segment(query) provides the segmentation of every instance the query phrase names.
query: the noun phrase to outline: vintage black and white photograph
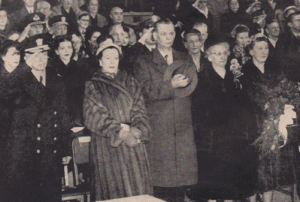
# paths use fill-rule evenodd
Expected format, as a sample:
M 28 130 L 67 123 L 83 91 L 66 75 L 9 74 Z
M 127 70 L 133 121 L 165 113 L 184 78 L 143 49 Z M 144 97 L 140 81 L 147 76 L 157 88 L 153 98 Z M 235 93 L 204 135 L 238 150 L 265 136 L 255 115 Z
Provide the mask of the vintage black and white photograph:
M 215 202 L 300 202 L 300 0 L 0 0 L 0 202 Z

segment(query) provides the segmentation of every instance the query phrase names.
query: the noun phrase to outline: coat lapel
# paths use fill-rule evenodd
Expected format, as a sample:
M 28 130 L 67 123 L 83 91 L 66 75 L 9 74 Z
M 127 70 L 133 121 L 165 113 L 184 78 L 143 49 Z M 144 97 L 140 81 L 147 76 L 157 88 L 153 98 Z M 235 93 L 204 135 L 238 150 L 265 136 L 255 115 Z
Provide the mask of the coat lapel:
M 24 79 L 23 86 L 25 91 L 37 101 L 41 105 L 45 103 L 45 88 L 35 77 L 32 73 L 30 67 L 25 64 L 24 69 Z
M 157 64 L 154 66 L 157 70 L 163 74 L 164 74 L 166 69 L 168 66 L 167 62 L 166 61 L 160 53 L 157 48 L 155 49 L 154 49 L 152 54 L 153 56 L 153 63 Z

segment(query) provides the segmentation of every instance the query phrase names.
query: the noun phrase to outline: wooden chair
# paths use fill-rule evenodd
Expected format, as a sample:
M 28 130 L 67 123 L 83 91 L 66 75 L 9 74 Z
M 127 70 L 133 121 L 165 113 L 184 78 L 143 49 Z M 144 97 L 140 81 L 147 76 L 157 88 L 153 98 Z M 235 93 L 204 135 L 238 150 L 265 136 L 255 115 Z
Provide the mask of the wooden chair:
M 78 165 L 83 164 L 88 164 L 89 162 L 89 145 L 91 140 L 91 136 L 82 136 L 80 137 L 75 137 L 72 142 L 73 164 L 74 168 L 75 186 L 68 189 L 67 189 L 65 193 L 63 194 L 62 201 L 77 200 L 80 202 L 85 202 L 85 197 L 87 202 L 90 202 L 90 190 L 89 183 L 84 185 L 80 182 L 79 175 Z M 64 167 L 65 177 L 65 184 L 68 188 L 68 172 L 67 166 Z

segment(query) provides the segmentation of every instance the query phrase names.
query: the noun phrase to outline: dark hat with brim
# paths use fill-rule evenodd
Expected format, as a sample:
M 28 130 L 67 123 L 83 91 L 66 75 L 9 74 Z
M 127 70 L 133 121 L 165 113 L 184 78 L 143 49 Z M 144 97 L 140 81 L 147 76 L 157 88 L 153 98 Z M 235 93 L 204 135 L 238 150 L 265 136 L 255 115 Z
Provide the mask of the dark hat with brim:
M 174 91 L 176 96 L 179 97 L 185 97 L 190 95 L 195 89 L 198 81 L 197 74 L 195 66 L 190 63 L 186 63 L 185 61 L 181 60 L 176 60 L 175 62 L 168 66 L 164 74 L 164 81 L 170 81 L 174 76 L 178 74 L 182 74 L 186 76 L 187 77 L 189 82 L 187 86 L 185 87 L 179 88 L 175 88 Z
M 65 17 L 61 15 L 56 15 L 58 16 L 55 16 L 49 19 L 48 23 L 50 27 L 52 27 L 56 25 L 62 25 L 60 24 L 67 25 L 69 24 L 66 22 L 66 17 Z
M 212 38 L 207 40 L 205 44 L 205 51 L 209 49 L 210 47 L 221 44 L 227 43 L 229 46 L 230 44 L 227 38 L 222 35 L 216 35 Z
M 45 15 L 42 13 L 31 13 L 30 15 L 29 13 L 21 23 L 20 29 L 22 29 L 19 31 L 23 31 L 28 25 L 36 25 L 45 24 L 44 19 L 45 21 Z
M 29 53 L 33 54 L 37 52 L 46 51 L 50 49 L 49 47 L 47 38 L 45 34 L 40 34 L 33 36 L 26 39 L 22 42 L 22 49 L 25 53 Z

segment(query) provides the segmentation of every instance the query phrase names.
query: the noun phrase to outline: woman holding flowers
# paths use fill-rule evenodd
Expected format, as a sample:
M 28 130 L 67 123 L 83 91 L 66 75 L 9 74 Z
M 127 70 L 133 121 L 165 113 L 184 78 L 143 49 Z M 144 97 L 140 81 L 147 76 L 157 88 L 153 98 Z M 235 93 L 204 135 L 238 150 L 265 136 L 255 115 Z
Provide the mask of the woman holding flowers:
M 293 118 L 296 118 L 296 113 L 292 110 L 299 105 L 300 101 L 299 96 L 298 85 L 287 80 L 281 72 L 279 68 L 275 67 L 273 62 L 271 66 L 267 59 L 269 54 L 267 39 L 263 34 L 257 34 L 251 37 L 251 41 L 249 45 L 249 52 L 252 57 L 242 68 L 243 75 L 240 79 L 244 89 L 247 90 L 252 102 L 254 103 L 257 120 L 258 130 L 259 136 L 254 143 L 257 147 L 259 151 L 259 165 L 258 169 L 259 185 L 259 189 L 263 194 L 263 201 L 268 202 L 273 201 L 275 191 L 281 191 L 282 187 L 296 183 L 299 176 L 299 162 L 298 141 L 294 135 L 298 127 L 293 126 L 285 127 L 293 123 Z

